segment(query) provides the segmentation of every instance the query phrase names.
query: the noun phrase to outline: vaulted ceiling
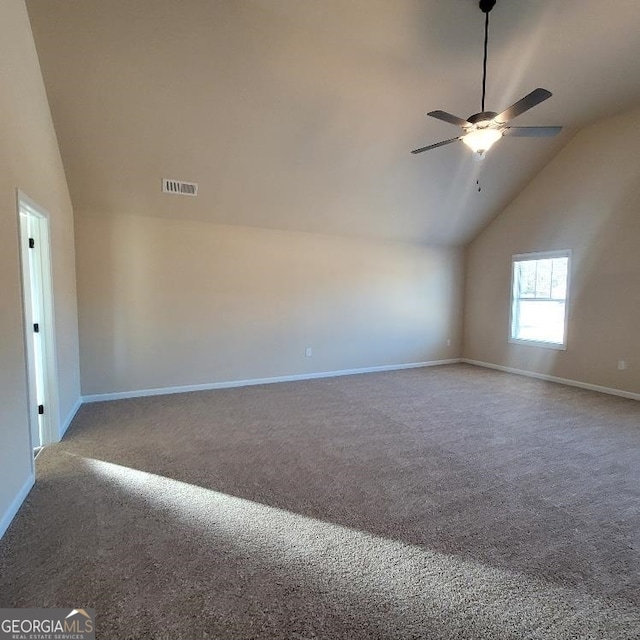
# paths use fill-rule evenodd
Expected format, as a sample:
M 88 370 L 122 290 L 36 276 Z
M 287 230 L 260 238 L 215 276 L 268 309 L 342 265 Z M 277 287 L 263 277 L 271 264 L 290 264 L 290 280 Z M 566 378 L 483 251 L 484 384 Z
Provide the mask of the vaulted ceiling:
M 458 135 L 457 128 L 425 116 L 437 108 L 465 117 L 480 110 L 484 16 L 473 0 L 27 0 L 28 8 L 76 215 L 136 214 L 285 229 L 397 239 L 434 244 L 463 244 L 504 207 L 579 128 L 592 121 L 640 103 L 640 2 L 636 0 L 499 0 L 491 15 L 487 96 L 487 108 L 498 112 L 538 86 L 551 90 L 553 97 L 520 117 L 517 125 L 563 125 L 566 129 L 555 139 L 504 138 L 478 163 L 461 143 L 413 156 L 412 149 Z M 197 199 L 161 194 L 163 176 L 200 183 Z

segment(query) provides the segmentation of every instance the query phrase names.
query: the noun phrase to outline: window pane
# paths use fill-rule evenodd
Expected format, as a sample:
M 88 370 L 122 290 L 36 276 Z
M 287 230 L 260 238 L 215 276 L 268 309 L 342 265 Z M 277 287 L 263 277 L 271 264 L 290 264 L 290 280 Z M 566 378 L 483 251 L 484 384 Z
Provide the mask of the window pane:
M 567 278 L 568 258 L 555 258 L 553 261 L 553 272 L 551 286 L 551 297 L 554 299 L 560 299 L 564 300 L 566 298 Z
M 541 341 L 562 344 L 564 339 L 565 303 L 557 301 L 529 300 L 521 300 L 519 303 L 518 322 L 515 328 L 515 339 Z
M 517 263 L 516 276 L 518 277 L 520 297 L 531 298 L 535 297 L 536 287 L 536 261 L 521 261 Z
M 537 264 L 536 289 L 536 298 L 547 298 L 551 297 L 551 282 L 553 259 L 542 259 L 535 261 Z

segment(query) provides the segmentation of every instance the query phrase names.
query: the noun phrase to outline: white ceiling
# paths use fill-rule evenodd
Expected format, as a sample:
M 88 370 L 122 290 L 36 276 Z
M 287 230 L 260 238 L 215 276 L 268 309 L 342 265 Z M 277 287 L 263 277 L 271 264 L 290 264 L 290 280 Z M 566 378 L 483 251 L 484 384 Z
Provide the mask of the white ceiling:
M 131 213 L 264 227 L 388 238 L 435 244 L 463 244 L 502 209 L 578 129 L 593 120 L 640 104 L 640 1 L 630 0 L 499 0 L 491 14 L 487 108 L 498 112 L 538 86 L 554 92 L 552 98 L 518 118 L 517 125 L 564 125 L 565 131 L 556 139 L 504 138 L 478 164 L 464 145 L 457 144 L 414 156 L 411 149 L 458 135 L 458 128 L 425 116 L 437 108 L 465 117 L 480 110 L 484 17 L 474 0 L 72 0 L 27 0 L 29 11 L 76 214 L 81 215 Z M 162 176 L 200 183 L 198 199 L 161 195 Z

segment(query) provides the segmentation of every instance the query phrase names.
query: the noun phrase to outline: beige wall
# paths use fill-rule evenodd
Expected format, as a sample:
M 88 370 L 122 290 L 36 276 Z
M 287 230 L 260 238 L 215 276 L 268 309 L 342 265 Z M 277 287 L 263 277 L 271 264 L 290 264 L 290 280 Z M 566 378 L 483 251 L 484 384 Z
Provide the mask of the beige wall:
M 77 218 L 78 275 L 82 386 L 85 395 L 290 375 L 417 362 L 456 357 L 460 354 L 462 251 L 351 239 L 340 237 L 124 215 L 104 218 L 82 217 Z M 304 357 L 306 346 L 313 348 L 313 358 Z
M 79 382 L 72 208 L 28 19 L 23 0 L 2 0 L 0 8 L 0 294 L 2 302 L 0 316 L 0 535 L 7 516 L 16 506 L 16 498 L 29 480 L 32 469 L 28 422 L 21 294 L 16 193 L 17 187 L 51 213 L 51 224 L 54 295 L 61 420 L 65 420 L 79 398 Z
M 640 110 L 634 111 L 596 123 L 580 132 L 502 213 L 467 248 L 464 349 L 462 354 L 467 358 L 632 392 L 640 392 L 640 342 L 638 335 L 640 314 Z M 573 249 L 573 259 L 567 351 L 508 344 L 510 264 L 512 254 L 567 248 Z M 625 371 L 617 371 L 617 361 L 625 359 L 630 367 Z

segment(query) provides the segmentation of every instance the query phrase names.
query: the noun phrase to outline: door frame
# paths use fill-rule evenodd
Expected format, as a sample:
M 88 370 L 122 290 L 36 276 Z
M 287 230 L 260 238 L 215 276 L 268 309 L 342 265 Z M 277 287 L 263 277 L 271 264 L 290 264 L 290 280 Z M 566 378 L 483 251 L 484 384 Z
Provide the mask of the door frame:
M 46 210 L 18 189 L 16 195 L 20 253 L 23 317 L 27 385 L 28 389 L 30 436 L 33 449 L 59 441 L 59 403 L 55 321 L 50 236 L 50 215 Z M 43 383 L 42 404 L 46 407 L 39 426 L 36 381 L 35 352 L 32 338 L 33 326 L 32 293 L 32 276 L 38 280 L 41 291 L 41 317 L 39 332 L 42 343 L 42 375 Z M 33 265 L 36 271 L 32 274 L 29 251 L 37 251 Z M 36 243 L 35 249 L 29 249 L 29 237 L 33 237 Z M 39 442 L 34 442 L 35 435 L 39 431 Z

